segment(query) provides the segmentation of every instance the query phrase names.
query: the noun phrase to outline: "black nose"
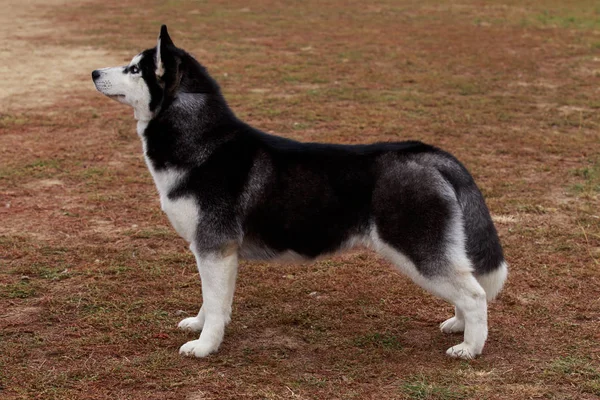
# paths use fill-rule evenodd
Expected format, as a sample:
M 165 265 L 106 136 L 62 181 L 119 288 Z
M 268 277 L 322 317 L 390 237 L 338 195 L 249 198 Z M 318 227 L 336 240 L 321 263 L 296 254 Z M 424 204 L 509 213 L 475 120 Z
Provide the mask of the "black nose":
M 100 77 L 101 74 L 100 73 L 98 70 L 94 70 L 92 73 L 92 79 L 95 80 Z

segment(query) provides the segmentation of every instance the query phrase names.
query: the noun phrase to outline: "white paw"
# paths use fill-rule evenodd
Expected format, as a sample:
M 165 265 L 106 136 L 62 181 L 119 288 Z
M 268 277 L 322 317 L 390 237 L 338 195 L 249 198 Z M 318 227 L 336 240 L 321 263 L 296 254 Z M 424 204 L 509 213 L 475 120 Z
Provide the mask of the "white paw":
M 180 330 L 194 332 L 199 332 L 203 329 L 204 321 L 203 321 L 196 317 L 188 317 L 190 318 L 186 318 L 179 322 L 178 326 L 177 326 Z
M 179 354 L 186 356 L 193 356 L 199 358 L 205 357 L 214 352 L 217 351 L 219 346 L 204 342 L 200 339 L 196 340 L 190 341 L 180 347 Z
M 446 352 L 446 354 L 452 357 L 456 358 L 460 358 L 464 359 L 469 360 L 474 358 L 482 352 L 478 352 L 470 346 L 464 342 L 450 348 Z
M 441 323 L 440 326 L 441 331 L 445 333 L 452 333 L 463 332 L 465 327 L 465 321 L 454 317 L 451 318 Z

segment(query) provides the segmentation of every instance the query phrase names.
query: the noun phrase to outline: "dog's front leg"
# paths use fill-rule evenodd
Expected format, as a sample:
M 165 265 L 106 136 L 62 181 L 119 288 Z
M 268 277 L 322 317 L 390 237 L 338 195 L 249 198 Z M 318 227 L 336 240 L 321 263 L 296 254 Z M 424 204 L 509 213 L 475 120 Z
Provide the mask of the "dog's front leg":
M 203 357 L 217 351 L 223 339 L 225 326 L 230 320 L 231 310 L 238 264 L 237 255 L 237 250 L 229 248 L 218 251 L 205 252 L 192 245 L 190 247 L 196 258 L 202 284 L 203 303 L 200 311 L 194 322 L 197 327 L 202 322 L 200 339 L 186 342 L 180 349 L 180 354 L 198 357 Z
M 177 327 L 182 330 L 197 333 L 201 332 L 204 325 L 205 319 L 204 309 L 205 308 L 201 307 L 196 317 L 189 317 L 184 319 L 180 321 Z

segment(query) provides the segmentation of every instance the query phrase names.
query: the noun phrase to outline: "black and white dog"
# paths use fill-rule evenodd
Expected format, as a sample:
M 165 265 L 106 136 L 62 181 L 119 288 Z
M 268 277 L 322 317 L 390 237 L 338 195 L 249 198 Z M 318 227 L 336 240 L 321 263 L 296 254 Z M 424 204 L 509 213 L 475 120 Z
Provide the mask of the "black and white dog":
M 418 142 L 381 143 L 366 145 L 342 145 L 298 142 L 264 133 L 238 120 L 226 103 L 218 85 L 192 56 L 175 45 L 162 25 L 157 46 L 135 56 L 128 65 L 97 70 L 91 74 L 96 87 L 101 93 L 133 107 L 146 161 L 159 193 L 162 208 L 177 232 L 188 242 L 195 256 L 202 283 L 203 303 L 197 316 L 181 320 L 179 328 L 201 333 L 199 339 L 187 342 L 180 349 L 181 354 L 203 357 L 218 350 L 230 317 L 239 257 L 250 259 L 271 259 L 290 254 L 309 259 L 360 244 L 369 247 L 385 257 L 420 286 L 455 305 L 455 316 L 440 324 L 443 332 L 464 332 L 464 342 L 447 349 L 447 355 L 469 359 L 481 354 L 487 335 L 487 302 L 499 293 L 507 276 L 507 267 L 497 233 L 481 193 L 465 167 L 451 155 L 437 148 Z

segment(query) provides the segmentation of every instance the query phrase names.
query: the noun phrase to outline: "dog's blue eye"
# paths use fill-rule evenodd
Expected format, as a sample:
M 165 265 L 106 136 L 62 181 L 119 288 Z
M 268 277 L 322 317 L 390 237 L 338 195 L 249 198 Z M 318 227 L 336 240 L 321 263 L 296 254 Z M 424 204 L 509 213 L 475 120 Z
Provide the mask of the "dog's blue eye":
M 136 66 L 132 66 L 131 68 L 130 66 L 129 72 L 133 74 L 137 74 L 139 72 L 139 68 Z

